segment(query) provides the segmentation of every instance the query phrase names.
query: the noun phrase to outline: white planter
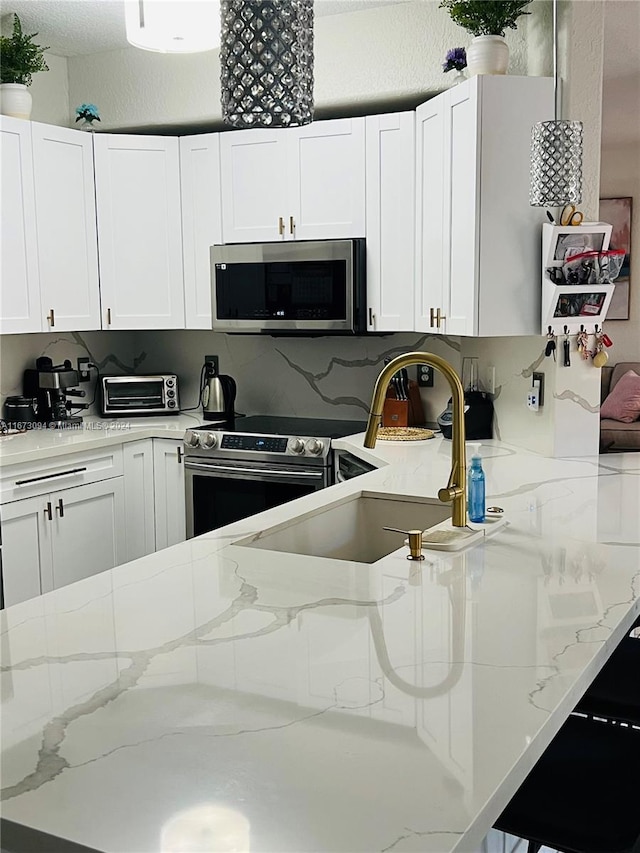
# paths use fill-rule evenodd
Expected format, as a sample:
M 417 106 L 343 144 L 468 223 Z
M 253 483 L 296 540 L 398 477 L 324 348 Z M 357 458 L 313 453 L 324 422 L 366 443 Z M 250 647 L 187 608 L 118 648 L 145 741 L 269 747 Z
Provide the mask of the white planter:
M 30 118 L 32 106 L 32 97 L 26 85 L 15 83 L 2 83 L 0 86 L 0 113 L 5 115 L 27 120 Z
M 496 35 L 483 35 L 474 37 L 467 50 L 467 69 L 469 76 L 481 74 L 495 75 L 500 74 L 506 74 L 509 61 L 509 49 L 504 37 Z

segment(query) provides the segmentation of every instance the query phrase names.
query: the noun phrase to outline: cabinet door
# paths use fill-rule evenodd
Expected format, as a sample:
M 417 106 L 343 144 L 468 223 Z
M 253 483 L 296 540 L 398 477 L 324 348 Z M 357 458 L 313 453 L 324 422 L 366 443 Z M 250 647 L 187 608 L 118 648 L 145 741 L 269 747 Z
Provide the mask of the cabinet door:
M 210 246 L 222 243 L 220 171 L 220 143 L 218 134 L 205 134 L 197 136 L 180 138 L 181 185 L 182 203 L 183 247 L 186 328 L 202 328 L 211 329 L 211 291 Z
M 125 521 L 123 477 L 106 480 L 52 493 L 50 497 L 53 507 L 53 564 L 50 580 L 42 572 L 42 592 L 49 591 L 94 575 L 123 563 L 126 559 Z
M 184 465 L 182 459 L 183 440 L 153 439 L 155 494 L 156 544 L 156 551 L 185 540 L 186 536 L 185 490 Z
M 444 179 L 445 183 L 444 204 L 445 239 L 446 250 L 444 268 L 444 329 L 448 335 L 474 335 L 477 325 L 478 279 L 479 267 L 479 170 L 478 113 L 479 106 L 478 79 L 464 82 L 445 93 L 445 114 L 444 135 L 445 157 Z
M 289 217 L 287 199 L 286 174 L 286 139 L 290 129 L 278 130 L 254 129 L 222 134 L 220 140 L 221 150 L 222 221 L 224 243 L 278 241 L 284 239 L 285 217 Z
M 355 118 L 320 122 L 287 131 L 288 206 L 286 213 L 286 230 L 288 239 L 335 239 L 361 237 L 365 236 L 365 118 Z
M 0 333 L 40 332 L 43 328 L 40 311 L 36 221 L 32 153 L 31 122 L 0 116 L 0 240 L 2 248 L 0 256 Z
M 444 257 L 445 230 L 444 225 L 444 139 L 445 93 L 430 100 L 416 109 L 416 186 L 417 190 L 416 207 L 416 242 L 415 331 L 438 333 L 444 331 L 444 327 L 436 323 L 436 312 L 439 307 L 443 315 Z
M 96 193 L 103 327 L 111 329 L 159 329 L 184 327 L 184 304 L 180 196 L 179 149 L 177 138 L 133 136 L 113 134 L 94 134 Z
M 42 315 L 44 328 L 64 331 L 101 329 L 100 314 L 92 136 L 81 131 L 35 123 L 32 127 L 36 201 L 36 210 Z
M 155 552 L 155 520 L 153 458 L 153 443 L 151 439 L 123 444 L 124 462 L 124 495 L 126 524 L 125 529 L 126 548 L 125 562 Z
M 367 285 L 369 313 L 369 331 L 413 331 L 414 314 L 415 166 L 415 116 L 412 112 L 367 117 L 366 122 L 366 178 L 367 190 L 366 213 L 367 265 Z
M 44 577 L 50 577 L 52 559 L 51 544 L 53 528 L 49 519 L 47 509 L 51 505 L 47 495 L 39 497 L 26 499 L 6 504 L 1 507 L 2 537 L 2 576 L 5 606 L 8 607 L 41 594 L 41 572 Z

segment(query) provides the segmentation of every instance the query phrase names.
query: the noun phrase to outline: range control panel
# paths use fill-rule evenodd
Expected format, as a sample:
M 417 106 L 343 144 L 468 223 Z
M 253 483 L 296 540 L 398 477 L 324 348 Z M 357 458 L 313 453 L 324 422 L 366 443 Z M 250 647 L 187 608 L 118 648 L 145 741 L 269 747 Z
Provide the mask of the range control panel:
M 221 445 L 221 449 L 230 449 L 279 453 L 286 453 L 288 441 L 287 437 L 260 436 L 225 433 L 222 438 Z

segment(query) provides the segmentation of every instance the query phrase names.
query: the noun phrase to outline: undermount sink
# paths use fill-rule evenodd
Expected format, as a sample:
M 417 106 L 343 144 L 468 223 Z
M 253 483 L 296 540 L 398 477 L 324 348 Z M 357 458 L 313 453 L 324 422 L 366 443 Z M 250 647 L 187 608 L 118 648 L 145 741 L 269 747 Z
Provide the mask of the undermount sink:
M 402 547 L 404 541 L 401 534 L 385 531 L 384 527 L 395 527 L 403 530 L 416 529 L 424 530 L 449 518 L 451 509 L 437 500 L 417 497 L 395 496 L 372 492 L 362 492 L 269 529 L 255 538 L 242 540 L 234 544 L 260 549 L 364 563 L 373 563 Z

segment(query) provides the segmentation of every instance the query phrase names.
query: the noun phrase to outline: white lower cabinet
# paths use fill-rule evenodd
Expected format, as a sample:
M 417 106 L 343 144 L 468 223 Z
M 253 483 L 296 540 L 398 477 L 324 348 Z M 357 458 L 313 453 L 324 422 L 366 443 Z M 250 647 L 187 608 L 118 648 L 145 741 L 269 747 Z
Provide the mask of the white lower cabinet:
M 125 444 L 123 448 L 124 462 L 124 498 L 126 517 L 126 526 L 125 531 L 126 547 L 125 560 L 130 561 L 154 552 L 156 548 L 155 543 L 154 470 L 153 439 L 146 439 Z
M 106 480 L 48 493 L 2 505 L 3 579 L 5 606 L 9 606 L 114 567 L 125 560 L 124 517 L 124 499 L 122 476 Z
M 47 507 L 46 495 L 8 503 L 1 507 L 2 535 L 2 575 L 5 606 L 10 606 L 37 596 L 41 594 L 41 566 L 47 575 L 51 576 L 51 528 L 47 523 L 44 513 Z
M 183 439 L 153 439 L 154 470 L 155 530 L 155 549 L 158 550 L 186 540 L 185 480 L 183 458 Z

